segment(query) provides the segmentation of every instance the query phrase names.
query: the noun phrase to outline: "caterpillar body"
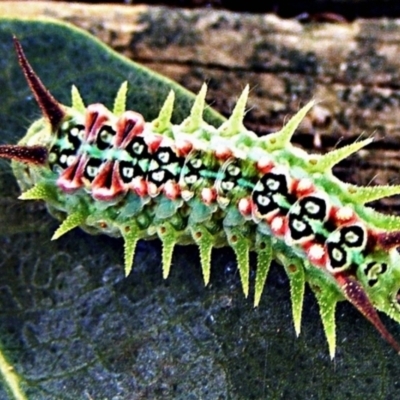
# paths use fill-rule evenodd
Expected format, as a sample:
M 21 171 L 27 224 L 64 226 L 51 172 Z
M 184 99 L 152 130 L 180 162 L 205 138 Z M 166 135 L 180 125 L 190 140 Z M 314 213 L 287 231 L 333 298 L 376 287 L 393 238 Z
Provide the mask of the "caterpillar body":
M 309 154 L 289 143 L 293 134 L 313 103 L 307 104 L 278 132 L 262 137 L 246 129 L 243 124 L 248 87 L 242 93 L 230 118 L 217 129 L 203 121 L 202 115 L 205 105 L 206 85 L 202 87 L 187 118 L 177 126 L 170 122 L 175 94 L 170 93 L 155 120 L 147 123 L 139 113 L 125 109 L 126 83 L 118 90 L 112 113 L 102 103 L 85 106 L 77 89 L 72 87 L 72 107 L 60 104 L 49 92 L 32 69 L 18 40 L 14 39 L 18 60 L 44 116 L 32 124 L 24 138 L 16 145 L 0 145 L 0 157 L 12 159 L 13 170 L 23 192 L 20 198 L 25 200 L 38 199 L 46 201 L 49 212 L 62 221 L 52 238 L 58 238 L 77 226 L 89 232 L 124 237 L 125 274 L 130 274 L 137 240 L 159 238 L 162 243 L 162 269 L 164 278 L 168 278 L 174 245 L 194 243 L 199 247 L 201 266 L 205 285 L 210 281 L 211 248 L 229 245 L 235 252 L 244 296 L 249 294 L 249 251 L 257 252 L 257 262 L 254 304 L 259 304 L 271 261 L 276 260 L 283 266 L 290 280 L 292 309 L 295 332 L 299 335 L 305 285 L 307 281 L 316 296 L 332 359 L 335 352 L 335 307 L 338 301 L 348 300 L 375 326 L 384 338 L 400 354 L 400 346 L 380 321 L 377 309 L 400 323 L 400 256 L 396 248 L 400 245 L 400 217 L 381 214 L 366 206 L 368 202 L 400 193 L 400 186 L 359 187 L 341 182 L 332 173 L 332 166 L 373 141 L 369 138 L 321 155 Z

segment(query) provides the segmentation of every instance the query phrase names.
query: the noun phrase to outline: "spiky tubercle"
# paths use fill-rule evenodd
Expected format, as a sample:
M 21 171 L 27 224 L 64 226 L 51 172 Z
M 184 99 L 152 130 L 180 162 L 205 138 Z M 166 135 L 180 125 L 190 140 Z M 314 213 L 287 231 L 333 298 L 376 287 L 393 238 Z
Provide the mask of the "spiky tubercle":
M 60 106 L 64 113 L 56 125 L 44 109 L 44 117 L 52 127 L 37 121 L 20 145 L 19 155 L 27 144 L 46 144 L 48 159 L 44 166 L 35 166 L 28 182 L 25 168 L 16 163 L 14 169 L 22 187 L 31 187 L 20 197 L 24 199 L 44 199 L 55 216 L 67 216 L 52 238 L 57 238 L 76 227 L 122 237 L 125 241 L 125 273 L 130 274 L 136 244 L 139 239 L 159 237 L 163 244 L 162 260 L 164 279 L 169 275 L 174 245 L 192 243 L 198 244 L 205 285 L 210 281 L 211 248 L 230 244 L 236 254 L 243 290 L 247 297 L 249 290 L 249 251 L 254 250 L 258 254 L 254 304 L 259 304 L 271 261 L 275 258 L 283 265 L 289 277 L 295 330 L 299 335 L 305 282 L 309 283 L 316 294 L 331 355 L 335 352 L 335 307 L 337 302 L 347 299 L 374 324 L 385 339 L 398 351 L 399 347 L 380 322 L 375 307 L 400 322 L 400 309 L 397 296 L 400 286 L 400 257 L 396 250 L 400 240 L 400 220 L 370 211 L 363 203 L 400 192 L 400 187 L 361 188 L 344 184 L 332 175 L 331 168 L 344 158 L 370 143 L 370 139 L 333 151 L 323 156 L 310 155 L 290 144 L 291 137 L 313 103 L 306 105 L 277 133 L 261 138 L 244 128 L 242 121 L 248 92 L 246 88 L 229 120 L 217 129 L 204 122 L 202 118 L 206 88 L 204 84 L 188 118 L 179 125 L 172 125 L 170 119 L 173 108 L 173 94 L 169 95 L 157 119 L 146 123 L 140 114 L 125 110 L 126 83 L 118 93 L 112 113 L 99 103 L 85 108 L 76 87 L 72 91 L 73 107 Z M 30 164 L 34 159 L 12 156 L 11 151 L 3 147 L 4 155 Z M 382 230 L 390 218 L 390 230 Z M 27 81 L 38 81 L 30 76 Z
M 0 145 L 0 157 L 14 160 L 18 161 L 32 164 L 43 165 L 47 163 L 48 153 L 46 148 L 38 145 L 34 146 L 10 145 Z
M 32 68 L 25 55 L 21 45 L 17 38 L 14 36 L 14 43 L 19 63 L 29 85 L 44 115 L 49 121 L 53 129 L 57 129 L 65 115 L 65 111 L 63 108 L 45 87 Z

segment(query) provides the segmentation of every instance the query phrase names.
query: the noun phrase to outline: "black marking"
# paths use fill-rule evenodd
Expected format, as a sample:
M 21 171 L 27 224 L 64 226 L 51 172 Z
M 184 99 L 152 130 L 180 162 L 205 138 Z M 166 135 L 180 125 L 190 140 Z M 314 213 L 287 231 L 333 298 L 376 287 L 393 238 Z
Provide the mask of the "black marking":
M 195 170 L 199 171 L 204 167 L 203 162 L 200 158 L 193 158 L 188 161 L 188 166 L 191 170 Z
M 353 248 L 358 248 L 363 246 L 365 242 L 365 236 L 364 231 L 360 226 L 356 225 L 352 226 L 348 226 L 341 228 L 340 233 L 340 243 L 342 243 L 348 247 Z
M 145 142 L 144 138 L 140 136 L 135 136 L 129 143 L 126 147 L 125 149 L 132 158 L 137 158 L 137 156 L 140 156 L 140 158 L 144 158 L 148 159 L 152 158 L 148 150 L 147 144 Z
M 168 182 L 170 180 L 176 180 L 176 175 L 165 169 L 159 168 L 155 170 L 154 170 L 149 173 L 147 177 L 147 181 L 154 183 L 157 187 L 159 187 L 164 184 Z
M 78 125 L 72 126 L 70 127 L 66 133 L 68 140 L 71 144 L 73 149 L 78 150 L 82 143 L 84 131 L 85 129 L 84 125 L 80 124 L 76 124 Z M 63 136 L 59 134 L 64 134 L 64 132 L 60 131 L 58 136 Z
M 310 224 L 306 221 L 305 221 L 298 216 L 294 214 L 289 214 L 289 227 L 291 236 L 293 240 L 297 241 L 305 238 L 309 238 L 313 236 L 314 233 Z
M 327 215 L 327 205 L 324 199 L 314 196 L 302 197 L 299 201 L 300 211 L 300 216 L 305 216 L 309 218 L 314 220 L 318 220 L 322 222 L 326 219 Z
M 266 215 L 271 212 L 278 210 L 280 210 L 279 204 L 272 197 L 259 193 L 253 193 L 253 202 L 257 205 L 259 213 L 263 216 Z
M 63 169 L 65 169 L 71 165 L 75 159 L 77 155 L 82 144 L 84 129 L 86 128 L 80 124 L 71 126 L 66 130 L 59 129 L 57 135 L 59 138 L 66 137 L 70 146 L 64 147 L 63 148 L 58 144 L 53 145 L 49 152 L 49 157 L 48 161 L 51 168 L 54 171 L 55 166 L 59 166 Z
M 288 194 L 288 188 L 286 176 L 282 174 L 267 173 L 260 179 L 261 183 L 265 186 L 266 190 L 270 193 L 279 193 L 286 197 Z
M 145 178 L 150 161 L 151 157 L 146 143 L 145 142 L 143 137 L 139 136 L 134 136 L 125 149 L 129 155 L 133 160 L 129 161 L 121 160 L 119 163 L 119 171 L 121 178 L 125 184 L 129 183 L 136 177 L 141 177 Z
M 184 180 L 185 184 L 189 186 L 189 187 L 195 184 L 202 178 L 198 175 L 193 173 L 189 175 L 184 175 Z
M 257 183 L 253 191 L 252 196 L 253 203 L 257 206 L 259 213 L 263 216 L 278 209 L 281 213 L 286 214 L 289 209 L 279 205 L 276 197 L 281 196 L 290 203 L 295 200 L 288 194 L 288 186 L 286 176 L 282 174 L 277 174 L 270 172 L 261 177 Z
M 52 170 L 55 171 L 55 167 L 58 166 L 64 169 L 68 168 L 72 164 L 76 157 L 76 150 L 72 149 L 61 149 L 58 145 L 54 145 L 50 151 L 49 156 L 49 163 Z
M 153 181 L 152 182 L 157 184 L 160 185 L 167 182 L 165 171 L 161 169 L 157 169 L 149 174 L 149 181 Z
M 368 285 L 372 287 L 378 282 L 378 279 L 376 278 L 374 279 L 369 279 L 368 281 Z
M 318 244 L 324 245 L 326 242 L 326 237 L 321 233 L 315 233 L 314 240 L 315 243 L 320 243 Z
M 119 173 L 124 184 L 128 184 L 129 183 L 137 176 L 143 176 L 144 178 L 144 173 L 138 165 L 134 166 L 133 162 L 127 161 L 120 161 L 119 164 Z
M 218 189 L 225 195 L 232 191 L 239 186 L 238 182 L 242 177 L 242 173 L 241 169 L 237 164 L 237 162 L 231 162 L 225 167 L 227 168 L 222 168 L 221 175 L 223 176 L 218 183 Z
M 373 261 L 369 263 L 368 263 L 364 271 L 364 272 L 368 279 L 368 285 L 372 287 L 378 282 L 379 275 L 384 274 L 387 270 L 387 264 L 385 263 L 380 263 Z
M 159 147 L 156 152 L 153 158 L 157 161 L 162 165 L 166 165 L 171 164 L 178 161 L 179 159 L 170 147 Z
M 327 243 L 328 253 L 330 264 L 333 270 L 337 269 L 341 269 L 347 266 L 348 264 L 348 257 L 346 251 L 339 244 L 335 243 Z
M 379 273 L 383 274 L 386 273 L 386 272 L 388 268 L 386 263 L 382 263 L 381 266 L 381 272 Z
M 180 176 L 181 171 L 185 158 L 183 157 L 178 157 L 174 151 L 169 147 L 164 146 L 160 146 L 155 153 L 151 157 L 153 161 L 150 161 L 150 170 L 147 175 L 146 180 L 154 184 L 159 187 L 171 180 L 177 182 Z
M 96 140 L 96 144 L 99 150 L 105 150 L 109 148 L 113 147 L 113 141 L 116 134 L 116 132 L 111 126 L 107 125 L 103 125 L 100 129 L 97 136 Z
M 201 159 L 196 157 L 198 157 L 200 153 L 194 153 L 193 158 L 189 158 L 185 163 L 181 171 L 181 178 L 189 188 L 190 188 L 197 183 L 202 181 L 203 177 L 200 174 L 202 170 L 206 169 Z
M 368 276 L 372 268 L 376 265 L 377 265 L 377 263 L 373 261 L 373 262 L 368 263 L 364 271 L 366 273 L 364 274 Z
M 92 158 L 90 159 L 89 159 L 85 166 L 84 173 L 84 177 L 91 182 L 94 180 L 98 173 L 102 164 L 102 159 Z
M 330 219 L 329 219 L 323 224 L 323 228 L 330 233 L 334 232 L 337 228 L 337 227 L 334 221 Z
M 394 299 L 397 303 L 399 306 L 400 302 L 400 290 L 399 288 L 396 294 Z
M 160 146 L 155 153 L 152 158 L 154 159 L 162 165 L 165 166 L 172 165 L 170 164 L 176 163 L 183 164 L 183 156 L 182 158 L 177 156 L 173 150 L 169 147 L 162 147 Z

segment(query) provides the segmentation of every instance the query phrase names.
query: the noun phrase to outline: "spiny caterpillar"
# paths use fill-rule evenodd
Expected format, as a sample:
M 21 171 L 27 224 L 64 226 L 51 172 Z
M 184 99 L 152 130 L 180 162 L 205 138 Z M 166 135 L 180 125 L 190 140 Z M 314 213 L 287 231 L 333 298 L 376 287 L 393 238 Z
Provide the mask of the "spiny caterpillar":
M 72 87 L 72 107 L 67 107 L 58 103 L 45 87 L 31 67 L 18 40 L 14 40 L 19 63 L 43 114 L 42 118 L 33 123 L 19 145 L 0 145 L 0 157 L 13 159 L 12 167 L 23 193 L 21 199 L 40 199 L 46 202 L 50 213 L 63 221 L 52 237 L 57 238 L 78 226 L 89 232 L 124 237 L 125 274 L 130 274 L 137 240 L 159 238 L 162 243 L 162 263 L 163 277 L 168 278 L 173 250 L 176 244 L 197 243 L 205 285 L 210 281 L 211 248 L 230 245 L 235 253 L 244 296 L 249 293 L 249 251 L 257 252 L 257 262 L 254 305 L 258 306 L 272 259 L 277 260 L 284 268 L 289 278 L 295 333 L 299 335 L 305 285 L 307 281 L 317 298 L 331 358 L 335 352 L 335 309 L 337 302 L 347 299 L 374 325 L 384 338 L 400 354 L 400 347 L 381 322 L 377 309 L 400 322 L 400 256 L 396 248 L 400 245 L 400 217 L 381 214 L 364 205 L 369 202 L 400 193 L 400 186 L 359 187 L 341 182 L 332 173 L 332 166 L 370 143 L 372 139 L 361 140 L 323 155 L 309 154 L 289 143 L 293 134 L 313 103 L 307 104 L 278 132 L 259 138 L 242 124 L 249 87 L 243 91 L 229 120 L 216 129 L 202 120 L 206 90 L 205 84 L 196 98 L 190 114 L 180 125 L 173 125 L 170 120 L 173 109 L 174 93 L 169 94 L 157 118 L 151 122 L 145 122 L 141 114 L 124 109 L 128 84 L 123 83 L 117 94 L 112 113 L 102 103 L 85 106 L 76 88 Z

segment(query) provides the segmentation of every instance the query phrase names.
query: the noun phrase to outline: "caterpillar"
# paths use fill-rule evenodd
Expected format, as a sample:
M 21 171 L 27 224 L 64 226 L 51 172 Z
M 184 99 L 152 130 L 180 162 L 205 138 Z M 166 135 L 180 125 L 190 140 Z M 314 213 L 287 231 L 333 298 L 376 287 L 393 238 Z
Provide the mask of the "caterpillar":
M 5 144 L 0 146 L 0 157 L 12 160 L 12 169 L 22 191 L 21 200 L 45 200 L 49 212 L 62 222 L 51 239 L 57 239 L 77 226 L 90 233 L 101 233 L 124 238 L 124 264 L 126 276 L 130 273 L 138 240 L 159 238 L 162 243 L 162 275 L 168 277 L 175 245 L 196 244 L 199 249 L 201 267 L 205 286 L 210 282 L 211 251 L 214 247 L 231 246 L 235 254 L 243 293 L 247 297 L 249 293 L 249 251 L 256 251 L 257 261 L 253 305 L 258 306 L 264 289 L 271 261 L 275 260 L 284 267 L 289 279 L 295 333 L 299 336 L 306 281 L 316 296 L 331 358 L 336 354 L 335 309 L 339 301 L 347 300 L 372 323 L 386 341 L 400 354 L 400 346 L 386 328 L 378 315 L 379 310 L 400 323 L 400 256 L 396 248 L 400 245 L 400 217 L 382 214 L 367 206 L 369 202 L 400 193 L 400 186 L 382 186 L 362 187 L 342 182 L 331 173 L 334 165 L 372 142 L 372 138 L 364 139 L 322 155 L 310 154 L 291 144 L 291 137 L 314 103 L 310 102 L 297 112 L 280 131 L 261 137 L 245 128 L 243 121 L 249 88 L 244 89 L 229 119 L 217 128 L 206 123 L 202 118 L 207 87 L 204 83 L 195 100 L 189 116 L 180 125 L 172 125 L 171 119 L 174 103 L 174 92 L 170 92 L 156 119 L 147 123 L 141 114 L 126 108 L 127 83 L 123 83 L 117 93 L 112 112 L 100 103 L 85 106 L 77 88 L 73 86 L 71 108 L 59 103 L 46 88 L 29 64 L 19 40 L 13 39 L 20 66 L 43 115 L 30 126 L 25 136 L 17 145 Z

